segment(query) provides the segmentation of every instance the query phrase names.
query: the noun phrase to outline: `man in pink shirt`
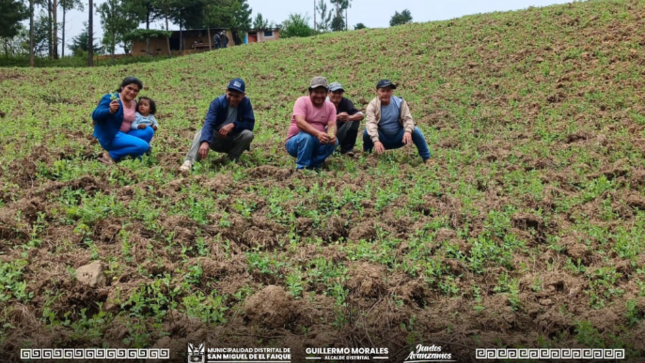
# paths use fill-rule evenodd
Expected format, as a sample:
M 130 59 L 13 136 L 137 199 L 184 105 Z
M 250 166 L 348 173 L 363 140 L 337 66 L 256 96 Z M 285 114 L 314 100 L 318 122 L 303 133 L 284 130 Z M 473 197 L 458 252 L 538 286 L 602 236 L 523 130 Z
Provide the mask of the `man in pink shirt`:
M 286 143 L 286 148 L 289 154 L 296 158 L 296 169 L 316 169 L 321 167 L 323 163 L 334 151 L 338 144 L 336 136 L 336 110 L 334 104 L 327 100 L 328 84 L 324 77 L 314 77 L 310 83 L 309 96 L 301 96 L 295 103 L 291 122 Z

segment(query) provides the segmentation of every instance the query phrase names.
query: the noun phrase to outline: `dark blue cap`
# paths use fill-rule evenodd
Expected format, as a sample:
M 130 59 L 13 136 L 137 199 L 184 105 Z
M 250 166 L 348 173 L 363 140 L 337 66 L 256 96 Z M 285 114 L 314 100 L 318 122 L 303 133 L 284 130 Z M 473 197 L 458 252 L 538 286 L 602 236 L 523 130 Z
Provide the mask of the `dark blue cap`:
M 240 92 L 245 94 L 245 83 L 241 78 L 232 79 L 228 86 L 227 89 Z
M 384 79 L 385 80 L 380 80 L 377 84 L 377 89 L 382 88 L 391 87 L 394 89 L 398 88 L 397 87 L 396 84 L 395 84 L 388 80 Z

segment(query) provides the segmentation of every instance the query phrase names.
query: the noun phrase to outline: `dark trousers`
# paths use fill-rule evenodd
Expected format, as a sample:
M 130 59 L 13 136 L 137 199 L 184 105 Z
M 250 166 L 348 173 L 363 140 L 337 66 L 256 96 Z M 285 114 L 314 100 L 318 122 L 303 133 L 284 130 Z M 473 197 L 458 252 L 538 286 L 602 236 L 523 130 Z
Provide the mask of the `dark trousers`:
M 360 122 L 356 121 L 349 121 L 345 122 L 341 121 L 337 121 L 337 132 L 336 136 L 339 142 L 340 150 L 341 154 L 343 154 L 353 150 L 357 139 L 358 131 L 360 126 Z
M 248 130 L 244 130 L 238 133 L 232 134 L 225 138 L 220 138 L 216 130 L 213 134 L 213 137 L 210 144 L 210 149 L 216 152 L 228 154 L 230 160 L 234 161 L 239 159 L 243 152 L 250 149 L 250 145 L 254 137 L 252 132 Z M 191 161 L 193 163 L 200 160 L 198 152 L 199 151 L 201 135 L 201 129 L 195 136 L 190 150 L 186 156 L 185 160 Z

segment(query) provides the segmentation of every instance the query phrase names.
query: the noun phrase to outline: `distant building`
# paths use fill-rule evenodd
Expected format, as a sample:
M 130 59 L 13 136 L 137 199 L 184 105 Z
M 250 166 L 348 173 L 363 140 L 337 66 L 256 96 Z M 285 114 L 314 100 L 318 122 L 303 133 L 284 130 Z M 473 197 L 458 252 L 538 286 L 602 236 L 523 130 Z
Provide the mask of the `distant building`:
M 244 42 L 245 44 L 278 40 L 279 38 L 279 31 L 278 27 L 273 29 L 252 29 L 246 32 Z
M 209 51 L 209 42 L 207 29 L 198 29 L 196 30 L 183 30 L 182 32 L 184 43 L 183 49 L 186 51 Z M 153 55 L 163 55 L 167 54 L 167 47 L 166 38 L 150 38 L 150 53 Z M 133 41 L 131 55 L 138 56 L 146 55 L 146 40 Z M 180 47 L 180 31 L 172 31 L 170 39 L 170 47 L 172 51 L 179 51 Z M 210 34 L 212 39 L 218 33 L 225 30 L 229 41 L 227 46 L 230 47 L 236 45 L 233 39 L 232 33 L 228 30 L 217 28 L 210 28 Z M 213 49 L 215 50 L 214 40 L 211 39 Z

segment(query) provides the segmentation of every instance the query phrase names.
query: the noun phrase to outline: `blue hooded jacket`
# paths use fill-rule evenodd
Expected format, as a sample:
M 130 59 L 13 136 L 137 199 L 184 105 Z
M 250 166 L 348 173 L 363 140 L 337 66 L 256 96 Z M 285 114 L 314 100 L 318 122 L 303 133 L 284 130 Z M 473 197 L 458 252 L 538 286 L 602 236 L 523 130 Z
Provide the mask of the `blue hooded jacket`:
M 99 104 L 93 112 L 91 117 L 94 121 L 94 131 L 93 136 L 97 138 L 102 147 L 109 146 L 115 138 L 123 122 L 124 117 L 122 100 L 118 99 L 120 108 L 113 114 L 110 113 L 109 106 L 112 101 L 109 93 L 101 98 L 101 100 Z
M 211 103 L 203 125 L 200 143 L 206 142 L 210 144 L 212 139 L 214 130 L 226 121 L 228 109 L 229 105 L 225 95 L 222 95 L 213 100 Z M 238 133 L 244 130 L 253 131 L 255 122 L 253 109 L 249 97 L 244 97 L 238 106 L 237 120 L 233 122 L 234 128 L 232 133 Z

